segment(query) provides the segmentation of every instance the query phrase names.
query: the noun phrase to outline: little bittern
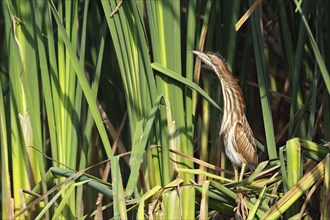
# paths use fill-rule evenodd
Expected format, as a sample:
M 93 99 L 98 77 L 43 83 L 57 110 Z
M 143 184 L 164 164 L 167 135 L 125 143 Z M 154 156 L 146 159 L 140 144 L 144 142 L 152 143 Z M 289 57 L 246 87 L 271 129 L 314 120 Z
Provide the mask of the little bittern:
M 213 53 L 209 52 L 205 53 L 197 51 L 191 51 L 195 54 L 207 65 L 213 69 L 219 79 L 221 84 L 224 103 L 223 110 L 223 116 L 221 126 L 220 134 L 223 140 L 227 157 L 228 157 L 233 165 L 235 173 L 235 179 L 238 180 L 238 167 L 242 167 L 243 173 L 246 164 L 251 168 L 254 168 L 258 163 L 258 157 L 254 137 L 245 115 L 245 104 L 241 89 L 240 88 L 237 81 L 233 76 L 223 59 Z

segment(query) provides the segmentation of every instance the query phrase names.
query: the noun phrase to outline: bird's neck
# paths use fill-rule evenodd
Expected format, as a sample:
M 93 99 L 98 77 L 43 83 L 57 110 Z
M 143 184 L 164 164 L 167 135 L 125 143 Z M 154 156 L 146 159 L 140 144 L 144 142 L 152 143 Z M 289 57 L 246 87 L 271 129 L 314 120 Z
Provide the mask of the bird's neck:
M 235 122 L 239 121 L 243 117 L 245 116 L 245 105 L 243 96 L 240 88 L 235 78 L 231 76 L 232 80 L 228 81 L 220 78 L 222 89 L 224 103 L 223 110 L 223 116 L 221 132 L 223 133 L 224 131 L 229 129 L 233 126 Z
M 236 80 L 230 83 L 221 80 L 222 89 L 224 102 L 224 111 L 228 114 L 237 114 L 238 118 L 245 114 L 245 104 L 243 96 L 240 88 Z

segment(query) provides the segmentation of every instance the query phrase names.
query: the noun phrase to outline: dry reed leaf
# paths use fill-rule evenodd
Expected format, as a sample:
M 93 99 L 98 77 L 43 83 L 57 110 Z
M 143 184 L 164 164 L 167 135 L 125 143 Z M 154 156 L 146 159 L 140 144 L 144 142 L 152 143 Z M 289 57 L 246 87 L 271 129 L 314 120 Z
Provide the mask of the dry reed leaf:
M 256 0 L 255 2 L 246 12 L 239 20 L 236 24 L 235 26 L 235 30 L 238 31 L 240 28 L 251 15 L 260 4 L 261 6 L 262 0 Z
M 122 0 L 121 0 L 115 8 L 110 15 L 111 18 L 117 11 L 118 11 L 122 4 Z

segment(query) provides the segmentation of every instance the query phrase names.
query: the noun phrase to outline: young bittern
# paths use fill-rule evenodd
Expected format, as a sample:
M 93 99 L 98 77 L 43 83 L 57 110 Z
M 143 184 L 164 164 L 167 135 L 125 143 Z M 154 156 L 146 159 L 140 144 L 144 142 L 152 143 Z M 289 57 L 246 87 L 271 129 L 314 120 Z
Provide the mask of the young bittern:
M 238 180 L 238 167 L 242 167 L 243 173 L 246 165 L 253 169 L 258 163 L 258 157 L 254 137 L 245 115 L 245 104 L 241 89 L 240 88 L 237 81 L 233 76 L 223 59 L 213 53 L 209 52 L 205 53 L 197 51 L 191 51 L 195 54 L 207 65 L 213 69 L 220 81 L 222 87 L 223 101 L 224 99 L 223 113 L 220 134 L 224 142 L 226 154 L 233 165 L 235 174 L 235 179 Z

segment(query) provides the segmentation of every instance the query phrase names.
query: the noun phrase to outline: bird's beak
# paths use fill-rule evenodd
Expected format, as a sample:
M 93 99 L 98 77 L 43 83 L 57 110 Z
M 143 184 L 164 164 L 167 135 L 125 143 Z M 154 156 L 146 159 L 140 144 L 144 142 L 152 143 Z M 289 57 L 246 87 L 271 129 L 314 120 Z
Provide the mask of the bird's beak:
M 211 60 L 210 60 L 209 56 L 208 56 L 204 53 L 196 50 L 192 50 L 192 52 L 198 56 L 204 63 L 210 66 L 212 66 Z

